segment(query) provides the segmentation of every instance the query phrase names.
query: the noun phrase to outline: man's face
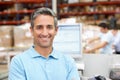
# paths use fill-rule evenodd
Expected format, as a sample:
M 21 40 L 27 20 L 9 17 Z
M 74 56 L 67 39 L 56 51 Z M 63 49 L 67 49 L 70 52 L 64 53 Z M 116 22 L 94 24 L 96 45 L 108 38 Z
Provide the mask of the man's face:
M 104 28 L 100 27 L 100 31 L 103 33 L 106 33 L 107 29 L 108 28 Z
M 56 35 L 57 31 L 57 29 L 59 28 L 55 27 L 54 22 L 54 18 L 52 16 L 46 15 L 38 15 L 34 21 L 34 27 L 32 28 L 31 29 L 32 34 L 34 38 L 34 44 L 37 46 L 44 48 L 52 47 L 53 40 L 55 35 Z

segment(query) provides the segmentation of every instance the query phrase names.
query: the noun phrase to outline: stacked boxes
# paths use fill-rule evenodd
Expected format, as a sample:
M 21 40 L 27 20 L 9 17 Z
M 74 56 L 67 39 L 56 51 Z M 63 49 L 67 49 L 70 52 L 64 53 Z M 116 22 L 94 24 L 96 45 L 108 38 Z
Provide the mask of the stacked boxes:
M 6 49 L 7 50 L 9 48 L 25 48 L 30 47 L 33 43 L 33 41 L 31 33 L 29 30 L 30 25 L 31 24 L 27 23 L 19 26 L 0 26 L 0 50 L 2 50 Z
M 13 38 L 12 34 L 13 30 L 12 32 L 13 28 L 12 26 L 0 26 L 0 49 L 7 48 L 8 48 L 12 47 L 13 43 L 12 41 L 14 40 L 12 40 Z
M 29 29 L 30 28 L 30 24 L 28 23 L 18 26 L 14 27 L 14 47 L 21 48 L 26 48 L 31 46 L 33 42 L 32 36 Z

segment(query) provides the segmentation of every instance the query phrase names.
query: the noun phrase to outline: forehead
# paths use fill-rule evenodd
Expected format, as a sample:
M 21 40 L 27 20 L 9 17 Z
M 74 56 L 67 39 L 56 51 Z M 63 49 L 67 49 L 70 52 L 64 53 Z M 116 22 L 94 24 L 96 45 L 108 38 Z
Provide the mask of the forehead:
M 34 24 L 39 25 L 43 25 L 46 24 L 44 25 L 49 24 L 54 24 L 54 17 L 49 15 L 39 15 L 35 18 L 34 23 Z
M 104 29 L 106 28 L 100 27 L 100 29 Z

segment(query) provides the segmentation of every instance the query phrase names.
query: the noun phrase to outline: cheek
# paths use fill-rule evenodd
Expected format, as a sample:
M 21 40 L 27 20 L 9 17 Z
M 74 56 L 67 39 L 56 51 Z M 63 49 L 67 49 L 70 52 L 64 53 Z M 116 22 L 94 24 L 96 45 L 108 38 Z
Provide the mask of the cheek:
M 32 36 L 35 38 L 37 35 L 38 37 L 38 32 L 37 34 L 34 30 L 34 32 L 32 32 Z
M 34 30 L 33 34 L 34 32 L 34 35 L 40 34 L 42 32 L 39 30 Z
M 103 29 L 100 29 L 101 32 L 103 32 Z
M 53 33 L 54 36 L 58 34 L 57 33 L 55 30 Z

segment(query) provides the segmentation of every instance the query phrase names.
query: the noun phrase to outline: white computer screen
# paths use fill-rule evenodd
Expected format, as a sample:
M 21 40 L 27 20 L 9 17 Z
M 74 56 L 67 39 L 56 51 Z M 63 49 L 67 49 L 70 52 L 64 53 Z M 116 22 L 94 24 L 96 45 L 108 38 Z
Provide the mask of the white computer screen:
M 81 41 L 82 43 L 81 35 L 82 31 L 81 33 L 82 29 L 82 25 L 80 24 L 74 24 L 72 25 L 59 25 L 58 28 L 58 32 L 56 36 L 55 37 L 53 44 L 53 46 L 55 49 L 65 53 L 66 54 L 70 55 L 74 57 L 75 56 L 76 57 L 80 56 L 81 58 L 82 52 L 82 48 Z

